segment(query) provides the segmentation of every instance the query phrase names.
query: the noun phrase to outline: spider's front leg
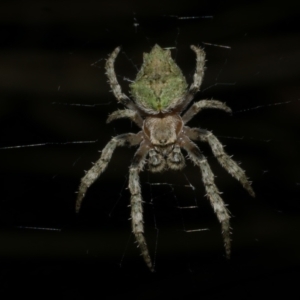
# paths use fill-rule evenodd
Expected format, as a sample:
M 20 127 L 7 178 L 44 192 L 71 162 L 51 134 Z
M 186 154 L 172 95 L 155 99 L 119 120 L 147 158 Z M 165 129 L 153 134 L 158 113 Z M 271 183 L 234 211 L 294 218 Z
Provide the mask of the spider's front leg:
M 225 205 L 222 199 L 219 194 L 220 193 L 214 182 L 214 176 L 210 167 L 207 160 L 196 145 L 191 141 L 187 138 L 185 136 L 182 140 L 181 147 L 185 149 L 188 153 L 189 158 L 198 166 L 199 166 L 202 174 L 202 178 L 205 188 L 207 194 L 206 195 L 209 199 L 218 219 L 221 224 L 224 243 L 225 246 L 226 256 L 228 259 L 230 256 L 231 249 L 230 228 L 230 224 L 229 222 L 230 218 L 230 214 Z
M 188 137 L 194 140 L 198 140 L 203 141 L 209 143 L 214 155 L 225 170 L 229 173 L 242 184 L 242 185 L 248 192 L 252 197 L 255 197 L 255 193 L 251 187 L 251 183 L 248 179 L 246 175 L 244 170 L 224 151 L 224 147 L 221 143 L 213 133 L 207 130 L 202 129 L 185 127 L 184 129 Z
M 124 145 L 132 146 L 137 145 L 141 142 L 142 138 L 142 132 L 140 132 L 136 134 L 129 133 L 120 135 L 115 137 L 106 145 L 102 151 L 101 157 L 85 175 L 81 180 L 80 184 L 75 208 L 77 213 L 79 212 L 81 205 L 83 199 L 85 195 L 87 190 L 95 181 L 101 174 L 106 169 L 107 165 L 111 159 L 113 153 L 117 146 L 126 146 Z
M 129 187 L 131 195 L 131 211 L 132 229 L 144 260 L 151 271 L 154 271 L 154 267 L 153 267 L 144 235 L 143 214 L 142 202 L 141 189 L 139 179 L 139 172 L 142 171 L 145 161 L 147 155 L 149 150 L 149 146 L 145 143 L 142 143 L 137 151 L 134 156 L 133 161 L 130 167 L 129 176 Z

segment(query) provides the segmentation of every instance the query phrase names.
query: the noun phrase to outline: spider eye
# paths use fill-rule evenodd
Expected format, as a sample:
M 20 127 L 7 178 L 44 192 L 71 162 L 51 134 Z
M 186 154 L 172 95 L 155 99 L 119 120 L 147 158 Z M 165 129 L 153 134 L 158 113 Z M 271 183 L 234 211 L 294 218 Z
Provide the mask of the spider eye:
M 166 138 L 164 139 L 160 139 L 159 141 L 161 145 L 165 145 L 167 143 L 167 139 Z

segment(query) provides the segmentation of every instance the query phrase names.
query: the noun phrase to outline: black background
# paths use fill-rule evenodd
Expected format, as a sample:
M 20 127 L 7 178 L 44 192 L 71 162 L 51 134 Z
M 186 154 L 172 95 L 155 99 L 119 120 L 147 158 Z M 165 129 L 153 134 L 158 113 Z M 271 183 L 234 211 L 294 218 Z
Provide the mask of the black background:
M 80 299 L 94 296 L 105 299 L 125 298 L 144 299 L 156 298 L 177 299 L 194 296 L 209 299 L 237 298 L 252 299 L 258 296 L 288 296 L 296 292 L 299 279 L 300 248 L 299 231 L 300 227 L 299 110 L 300 47 L 299 24 L 299 6 L 288 0 L 277 5 L 272 1 L 163 1 L 158 2 L 132 1 L 13 1 L 1 4 L 0 106 L 1 124 L 0 170 L 1 174 L 0 220 L 1 293 L 8 292 L 12 295 L 61 296 L 67 299 Z M 141 178 L 144 201 L 146 237 L 157 272 L 150 273 L 136 249 L 130 226 L 129 192 L 126 188 L 128 168 L 135 149 L 117 149 L 107 170 L 87 194 L 79 217 L 74 214 L 75 192 L 84 173 L 99 156 L 99 152 L 113 135 L 139 130 L 128 120 L 120 120 L 108 125 L 104 123 L 109 113 L 120 107 L 110 92 L 104 68 L 104 61 L 116 46 L 123 45 L 116 63 L 116 71 L 124 92 L 128 93 L 129 80 L 133 80 L 142 62 L 142 52 L 148 52 L 156 42 L 163 47 L 176 47 L 171 53 L 190 83 L 195 67 L 195 57 L 189 46 L 193 44 L 203 46 L 207 54 L 206 72 L 201 92 L 196 95 L 196 100 L 214 98 L 225 102 L 235 111 L 231 117 L 220 111 L 207 110 L 194 118 L 190 126 L 206 128 L 213 131 L 250 177 L 257 197 L 253 200 L 234 179 L 219 166 L 207 145 L 200 145 L 217 177 L 216 182 L 232 214 L 233 241 L 231 261 L 225 260 L 219 224 L 206 198 L 199 170 L 189 163 L 183 172 L 167 172 L 163 174 L 150 174 L 146 169 Z M 182 209 L 178 207 L 198 205 L 198 209 Z M 34 147 L 25 146 L 39 143 L 47 145 Z M 187 231 L 206 228 L 210 230 L 194 232 Z M 222 45 L 230 48 L 208 45 L 203 43 Z M 76 141 L 96 141 L 91 143 L 76 143 Z

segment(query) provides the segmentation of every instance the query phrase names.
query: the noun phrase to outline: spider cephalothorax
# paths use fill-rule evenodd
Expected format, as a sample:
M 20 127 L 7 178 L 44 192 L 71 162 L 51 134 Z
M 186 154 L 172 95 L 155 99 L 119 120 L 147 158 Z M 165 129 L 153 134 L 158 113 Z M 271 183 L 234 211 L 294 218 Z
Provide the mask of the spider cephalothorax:
M 154 269 L 144 236 L 143 215 L 141 190 L 139 180 L 139 173 L 147 162 L 150 172 L 160 172 L 167 169 L 180 170 L 185 166 L 185 160 L 180 148 L 187 152 L 188 156 L 200 169 L 207 196 L 221 224 L 226 253 L 228 259 L 230 255 L 230 234 L 229 213 L 214 182 L 214 176 L 206 159 L 198 147 L 192 140 L 206 142 L 210 145 L 214 155 L 223 167 L 242 184 L 252 197 L 256 196 L 243 170 L 226 154 L 220 141 L 209 131 L 202 129 L 188 127 L 184 125 L 203 109 L 208 108 L 220 109 L 231 113 L 230 108 L 220 101 L 214 100 L 202 100 L 195 103 L 182 114 L 183 110 L 188 106 L 199 89 L 204 75 L 205 53 L 202 49 L 195 46 L 190 46 L 196 55 L 196 69 L 193 82 L 189 88 L 181 71 L 172 58 L 170 51 L 155 45 L 149 53 L 144 53 L 144 61 L 135 81 L 130 85 L 133 101 L 123 94 L 117 80 L 114 68 L 114 62 L 121 48 L 116 48 L 109 57 L 106 63 L 106 70 L 110 85 L 115 96 L 127 109 L 115 111 L 109 117 L 107 122 L 120 118 L 129 118 L 142 129 L 137 134 L 129 133 L 116 136 L 104 147 L 100 158 L 81 180 L 76 203 L 76 211 L 79 211 L 81 204 L 87 190 L 106 168 L 116 147 L 126 145 L 139 147 L 135 154 L 129 170 L 129 188 L 131 195 L 131 211 L 132 229 L 144 259 L 151 272 Z

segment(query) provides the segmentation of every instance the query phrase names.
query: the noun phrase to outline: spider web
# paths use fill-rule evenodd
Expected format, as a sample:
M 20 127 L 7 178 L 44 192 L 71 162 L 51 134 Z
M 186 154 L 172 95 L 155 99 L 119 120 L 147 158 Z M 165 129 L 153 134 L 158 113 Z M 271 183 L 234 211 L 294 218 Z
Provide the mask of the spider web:
M 190 84 L 195 66 L 195 58 L 189 47 L 191 43 L 204 47 L 207 54 L 207 67 L 203 84 L 196 100 L 214 98 L 225 102 L 235 111 L 231 117 L 216 111 L 205 111 L 194 118 L 189 126 L 211 129 L 226 147 L 226 151 L 238 161 L 252 181 L 257 198 L 252 200 L 237 182 L 219 166 L 207 144 L 199 144 L 216 176 L 216 184 L 223 193 L 222 197 L 232 213 L 233 243 L 233 273 L 245 268 L 252 275 L 251 263 L 260 270 L 281 270 L 285 267 L 292 268 L 298 261 L 299 240 L 295 231 L 299 223 L 299 124 L 298 120 L 299 100 L 297 85 L 298 40 L 295 20 L 291 15 L 288 21 L 278 19 L 273 23 L 266 17 L 266 25 L 261 21 L 256 27 L 247 21 L 239 33 L 216 12 L 205 11 L 198 15 L 166 13 L 147 19 L 132 10 L 122 26 L 109 23 L 101 33 L 90 27 L 82 39 L 73 39 L 63 30 L 56 31 L 56 45 L 61 45 L 66 36 L 70 38 L 68 45 L 64 45 L 54 60 L 32 52 L 25 46 L 24 54 L 18 54 L 18 65 L 34 69 L 23 57 L 29 58 L 40 73 L 32 77 L 31 92 L 24 98 L 24 93 L 14 94 L 7 88 L 2 105 L 1 160 L 3 183 L 1 205 L 1 222 L 5 233 L 2 237 L 2 255 L 12 257 L 26 257 L 79 257 L 83 260 L 107 258 L 114 274 L 131 269 L 144 270 L 143 262 L 135 248 L 128 218 L 130 213 L 126 175 L 135 149 L 118 149 L 104 174 L 88 193 L 79 217 L 74 216 L 74 194 L 85 169 L 89 169 L 99 156 L 99 152 L 113 135 L 138 131 L 128 120 L 121 120 L 109 125 L 105 124 L 106 115 L 120 107 L 109 93 L 103 66 L 108 53 L 121 43 L 124 47 L 115 65 L 118 79 L 125 93 L 128 94 L 128 82 L 133 81 L 142 61 L 141 52 L 148 52 L 155 43 L 172 48 L 172 54 Z M 145 234 L 152 257 L 158 271 L 175 270 L 186 271 L 199 275 L 212 269 L 215 273 L 230 272 L 226 266 L 219 224 L 206 198 L 199 170 L 188 163 L 187 168 L 180 172 L 169 172 L 162 174 L 152 174 L 145 170 L 140 179 L 144 198 Z M 44 247 L 27 247 L 20 241 L 22 253 L 15 250 L 10 241 L 11 236 L 18 241 L 22 234 L 28 244 L 35 245 L 40 237 L 57 246 L 51 253 Z M 44 47 L 51 50 L 55 46 L 48 35 L 42 42 Z M 64 238 L 72 247 L 63 242 L 57 243 L 57 236 Z M 194 276 L 185 283 L 190 289 L 193 285 Z M 15 83 L 24 88 L 26 81 Z M 59 70 L 51 73 L 52 64 Z M 49 35 L 48 28 L 42 27 L 44 31 Z M 235 12 L 233 20 L 239 22 Z M 41 61 L 43 68 L 37 68 Z

